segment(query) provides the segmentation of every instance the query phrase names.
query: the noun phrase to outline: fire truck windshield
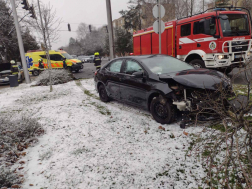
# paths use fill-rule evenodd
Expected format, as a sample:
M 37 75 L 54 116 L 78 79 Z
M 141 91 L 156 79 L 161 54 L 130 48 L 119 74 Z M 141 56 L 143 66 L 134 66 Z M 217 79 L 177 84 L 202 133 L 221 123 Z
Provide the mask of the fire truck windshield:
M 233 36 L 240 36 L 249 35 L 249 30 L 248 19 L 247 15 L 243 14 L 224 14 L 220 15 L 220 21 L 223 34 L 224 37 Z

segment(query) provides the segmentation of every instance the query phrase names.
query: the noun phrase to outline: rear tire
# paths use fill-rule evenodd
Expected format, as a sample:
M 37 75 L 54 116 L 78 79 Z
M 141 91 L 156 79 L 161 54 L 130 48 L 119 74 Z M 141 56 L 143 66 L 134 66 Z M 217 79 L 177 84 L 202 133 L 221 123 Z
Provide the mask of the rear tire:
M 193 66 L 194 67 L 199 69 L 200 68 L 205 68 L 205 64 L 203 60 L 197 59 L 193 59 L 195 60 L 192 60 L 189 64 Z
M 154 97 L 151 102 L 150 107 L 150 111 L 153 117 L 158 123 L 165 124 L 169 124 L 173 122 L 175 118 L 175 107 L 172 105 L 171 101 L 167 100 L 168 101 L 164 104 L 161 103 L 159 98 L 158 97 Z
M 38 76 L 40 72 L 38 71 L 40 70 L 34 70 L 32 73 L 33 76 Z
M 99 86 L 98 90 L 100 99 L 101 99 L 101 101 L 105 102 L 109 102 L 110 100 L 109 95 L 108 97 L 107 92 L 105 87 L 103 84 Z

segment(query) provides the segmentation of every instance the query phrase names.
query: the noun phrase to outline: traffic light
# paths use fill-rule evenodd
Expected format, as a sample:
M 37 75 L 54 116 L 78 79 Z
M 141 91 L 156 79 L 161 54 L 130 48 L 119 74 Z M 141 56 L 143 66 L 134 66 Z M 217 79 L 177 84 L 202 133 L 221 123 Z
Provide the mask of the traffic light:
M 35 19 L 37 19 L 36 16 L 33 4 L 30 8 L 29 13 L 31 14 L 30 18 L 31 17 Z
M 21 4 L 23 4 L 25 6 L 21 8 L 24 8 L 22 9 L 29 10 L 30 6 L 29 5 L 28 0 L 22 0 Z
M 68 31 L 71 31 L 71 27 L 69 23 L 68 26 Z
M 90 34 L 92 32 L 92 28 L 90 24 L 89 26 L 89 28 Z

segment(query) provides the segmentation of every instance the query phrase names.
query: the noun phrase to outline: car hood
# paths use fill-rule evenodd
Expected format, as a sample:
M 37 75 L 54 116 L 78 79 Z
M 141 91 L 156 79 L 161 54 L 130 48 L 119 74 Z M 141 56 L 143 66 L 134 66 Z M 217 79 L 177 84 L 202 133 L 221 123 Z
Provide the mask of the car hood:
M 213 70 L 203 69 L 190 69 L 192 70 L 187 70 L 179 72 L 174 73 L 160 74 L 159 76 L 160 80 L 163 80 L 172 79 L 178 83 L 188 87 L 203 89 L 207 89 L 214 90 L 218 89 L 219 84 L 223 83 L 225 88 L 229 83 L 227 77 L 223 74 L 219 72 Z

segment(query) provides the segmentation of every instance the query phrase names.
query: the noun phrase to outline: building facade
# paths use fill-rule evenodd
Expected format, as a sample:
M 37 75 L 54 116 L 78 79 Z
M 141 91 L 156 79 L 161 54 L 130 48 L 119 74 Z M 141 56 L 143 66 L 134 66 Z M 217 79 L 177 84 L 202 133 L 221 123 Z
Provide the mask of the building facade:
M 152 10 L 155 4 L 151 3 L 146 3 L 143 5 L 141 5 L 141 8 L 139 12 L 139 18 L 141 19 L 140 26 L 138 27 L 142 27 L 139 29 L 144 29 L 149 27 L 153 25 L 153 24 L 156 20 L 153 15 Z M 161 19 L 165 22 L 175 19 L 175 4 L 173 3 L 163 3 L 162 5 L 164 6 L 166 13 L 164 17 L 164 18 Z M 125 22 L 123 17 L 121 17 L 112 21 L 113 27 L 115 29 L 124 29 Z M 134 30 L 130 30 L 131 32 Z

